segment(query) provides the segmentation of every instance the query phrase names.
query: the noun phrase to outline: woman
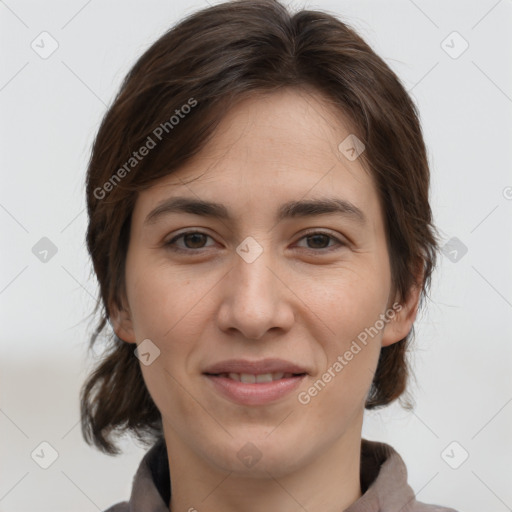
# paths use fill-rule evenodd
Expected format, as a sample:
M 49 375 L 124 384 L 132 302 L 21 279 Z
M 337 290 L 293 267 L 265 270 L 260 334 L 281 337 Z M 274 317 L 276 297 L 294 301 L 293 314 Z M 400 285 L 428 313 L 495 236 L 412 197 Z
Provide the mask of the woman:
M 102 317 L 91 345 L 109 323 L 113 330 L 110 349 L 83 387 L 81 395 L 83 437 L 108 454 L 118 454 L 111 431 L 129 431 L 152 446 L 136 472 L 130 500 L 110 507 L 108 511 L 291 511 L 454 511 L 418 502 L 408 484 L 406 466 L 391 445 L 361 439 L 364 409 L 382 407 L 401 397 L 406 389 L 408 369 L 405 357 L 416 314 L 427 292 L 438 248 L 428 197 L 429 171 L 417 110 L 395 74 L 350 27 L 326 13 L 304 10 L 292 16 L 277 0 L 243 1 L 222 3 L 191 15 L 155 42 L 133 66 L 103 121 L 95 140 L 87 176 L 88 225 L 87 244 L 100 285 Z

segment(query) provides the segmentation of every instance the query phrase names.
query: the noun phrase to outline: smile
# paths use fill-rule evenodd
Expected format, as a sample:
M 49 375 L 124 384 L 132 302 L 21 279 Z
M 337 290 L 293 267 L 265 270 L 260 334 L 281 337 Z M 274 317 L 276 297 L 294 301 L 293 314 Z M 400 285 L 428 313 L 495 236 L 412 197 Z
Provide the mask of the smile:
M 298 374 L 280 372 L 259 374 L 237 373 L 231 373 L 209 374 L 204 374 L 215 393 L 230 401 L 240 405 L 262 405 L 271 403 L 285 397 L 297 388 L 306 376 L 306 373 Z

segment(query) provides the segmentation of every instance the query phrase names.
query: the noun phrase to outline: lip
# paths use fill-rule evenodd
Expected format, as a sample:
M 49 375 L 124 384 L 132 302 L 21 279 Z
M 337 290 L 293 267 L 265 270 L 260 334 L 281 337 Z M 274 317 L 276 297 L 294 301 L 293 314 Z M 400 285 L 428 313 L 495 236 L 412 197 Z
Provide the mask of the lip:
M 289 377 L 270 382 L 260 383 L 245 383 L 234 380 L 224 376 L 219 376 L 208 374 L 204 375 L 216 391 L 229 400 L 241 405 L 263 405 L 277 400 L 289 394 L 297 388 L 306 376 L 306 374 Z
M 309 373 L 303 366 L 281 359 L 266 359 L 258 360 L 232 359 L 213 364 L 206 368 L 203 374 L 215 391 L 232 402 L 242 405 L 263 405 L 279 400 L 295 390 Z M 236 373 L 243 373 L 255 375 L 269 373 L 279 373 L 300 374 L 270 382 L 258 383 L 244 383 L 219 374 Z
M 260 374 L 269 373 L 275 373 L 279 372 L 296 374 L 309 373 L 307 369 L 297 364 L 282 359 L 272 358 L 258 360 L 234 359 L 222 361 L 211 365 L 206 368 L 203 373 L 208 374 L 235 373 Z

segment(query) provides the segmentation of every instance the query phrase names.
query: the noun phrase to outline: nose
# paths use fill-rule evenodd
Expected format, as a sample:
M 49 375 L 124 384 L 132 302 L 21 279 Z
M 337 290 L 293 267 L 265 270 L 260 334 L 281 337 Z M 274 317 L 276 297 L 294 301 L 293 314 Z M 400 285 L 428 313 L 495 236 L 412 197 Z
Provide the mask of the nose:
M 263 251 L 254 259 L 245 257 L 242 246 L 240 247 L 242 256 L 235 252 L 233 267 L 223 279 L 222 302 L 218 311 L 217 321 L 219 328 L 225 332 L 237 330 L 245 339 L 259 340 L 270 330 L 281 330 L 286 333 L 292 326 L 294 321 L 293 293 L 290 289 L 290 283 L 286 283 L 286 277 L 282 268 L 269 248 L 262 247 Z

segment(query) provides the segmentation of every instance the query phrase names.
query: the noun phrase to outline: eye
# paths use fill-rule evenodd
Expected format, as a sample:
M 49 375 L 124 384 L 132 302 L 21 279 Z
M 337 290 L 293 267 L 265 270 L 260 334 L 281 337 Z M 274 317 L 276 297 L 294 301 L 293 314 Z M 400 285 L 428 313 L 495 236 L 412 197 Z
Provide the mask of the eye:
M 212 238 L 205 233 L 198 231 L 190 231 L 178 235 L 165 243 L 165 246 L 171 250 L 179 252 L 190 252 L 196 249 L 200 249 L 204 247 L 203 243 L 206 238 Z M 185 248 L 176 246 L 176 241 L 181 240 L 179 239 L 183 239 L 184 243 L 187 243 Z
M 178 252 L 190 253 L 191 252 L 199 252 L 198 249 L 202 249 L 209 246 L 204 245 L 205 241 L 209 238 L 213 240 L 211 236 L 201 231 L 187 231 L 176 236 L 164 244 L 168 249 Z M 319 231 L 311 231 L 298 240 L 307 240 L 314 247 L 306 247 L 306 249 L 315 252 L 335 250 L 336 247 L 342 247 L 348 245 L 330 233 Z M 186 247 L 181 247 L 176 244 L 178 240 L 182 240 Z M 335 241 L 334 246 L 328 246 L 330 241 Z
M 315 252 L 319 252 L 322 250 L 329 252 L 336 249 L 338 247 L 348 245 L 336 237 L 329 233 L 320 231 L 311 231 L 304 236 L 299 240 L 307 240 L 314 245 L 311 247 L 306 247 L 307 250 L 311 250 Z M 335 245 L 330 247 L 326 247 L 330 240 L 337 242 Z

